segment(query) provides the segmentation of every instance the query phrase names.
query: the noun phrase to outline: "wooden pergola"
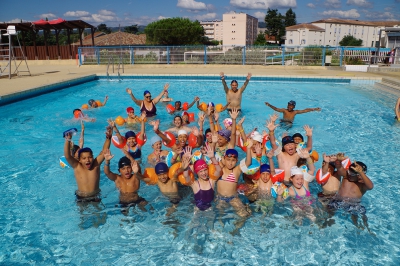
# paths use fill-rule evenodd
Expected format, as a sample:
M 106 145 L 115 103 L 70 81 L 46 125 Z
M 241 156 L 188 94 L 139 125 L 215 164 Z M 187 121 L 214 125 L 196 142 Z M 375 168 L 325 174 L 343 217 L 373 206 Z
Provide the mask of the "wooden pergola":
M 38 57 L 36 42 L 36 36 L 39 31 L 43 31 L 46 50 L 46 56 L 49 60 L 49 53 L 48 49 L 47 38 L 51 31 L 55 31 L 57 45 L 58 57 L 60 58 L 59 34 L 62 30 L 66 30 L 67 34 L 69 49 L 69 55 L 71 60 L 73 58 L 72 51 L 70 36 L 74 29 L 78 29 L 80 42 L 81 47 L 83 45 L 82 40 L 82 34 L 85 29 L 90 28 L 92 37 L 92 46 L 94 46 L 94 35 L 95 27 L 87 22 L 80 20 L 72 20 L 66 21 L 61 18 L 49 21 L 41 20 L 33 22 L 11 23 L 0 23 L 0 30 L 6 30 L 9 25 L 15 26 L 17 31 L 20 31 L 22 35 L 22 44 L 24 48 L 24 52 L 26 55 L 26 48 L 24 40 L 27 32 L 33 32 L 34 39 L 33 39 L 35 54 L 35 59 L 39 58 Z

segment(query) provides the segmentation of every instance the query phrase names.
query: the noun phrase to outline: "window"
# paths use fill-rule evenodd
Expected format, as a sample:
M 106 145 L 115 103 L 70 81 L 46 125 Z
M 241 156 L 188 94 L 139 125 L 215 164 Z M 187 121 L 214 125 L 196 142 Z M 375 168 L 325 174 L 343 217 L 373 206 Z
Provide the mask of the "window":
M 235 19 L 235 16 L 232 16 L 232 19 Z
M 302 31 L 302 35 L 305 36 L 305 31 Z
M 293 44 L 293 40 L 291 39 L 289 39 L 289 44 Z
M 306 40 L 304 39 L 302 39 L 301 44 L 306 44 Z
M 349 29 L 348 33 L 350 36 L 351 32 L 351 29 Z

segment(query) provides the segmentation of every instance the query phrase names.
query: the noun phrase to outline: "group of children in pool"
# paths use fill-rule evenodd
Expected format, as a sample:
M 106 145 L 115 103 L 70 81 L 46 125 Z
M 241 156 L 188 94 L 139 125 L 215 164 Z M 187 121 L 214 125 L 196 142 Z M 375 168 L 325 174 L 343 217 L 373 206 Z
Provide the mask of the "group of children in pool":
M 308 184 L 315 179 L 322 187 L 322 192 L 318 195 L 320 200 L 328 210 L 343 209 L 354 215 L 365 215 L 365 209 L 360 204 L 360 200 L 366 191 L 373 188 L 373 184 L 366 174 L 368 168 L 361 162 L 352 162 L 342 153 L 331 155 L 323 155 L 322 168 L 316 171 L 314 163 L 318 158 L 318 153 L 312 152 L 312 128 L 304 126 L 307 144 L 300 133 L 282 136 L 281 146 L 274 135 L 277 127 L 278 114 L 274 114 L 268 119 L 266 125 L 268 132 L 261 133 L 255 130 L 246 134 L 243 127 L 244 117 L 237 122 L 240 111 L 236 108 L 230 108 L 229 117 L 225 119 L 222 126 L 218 123 L 220 114 L 213 103 L 209 103 L 205 112 L 199 112 L 198 127 L 191 127 L 186 113 L 174 117 L 174 127 L 163 132 L 159 128 L 160 120 L 153 120 L 148 122 L 153 128 L 155 134 L 150 140 L 153 151 L 147 158 L 148 167 L 144 169 L 140 166 L 142 156 L 141 148 L 146 142 L 145 126 L 147 118 L 155 115 L 157 110 L 155 105 L 162 99 L 173 100 L 168 97 L 168 83 L 162 93 L 153 100 L 149 91 L 144 92 L 145 100 L 139 100 L 134 97 L 131 90 L 127 89 L 133 101 L 141 107 L 141 117 L 135 116 L 133 107 L 127 108 L 127 124 L 141 123 L 141 130 L 139 134 L 128 130 L 123 137 L 114 121 L 109 120 L 102 152 L 95 159 L 90 148 L 81 148 L 72 153 L 70 142 L 73 134 L 67 133 L 65 137 L 64 156 L 73 169 L 78 187 L 76 194 L 78 201 L 100 201 L 99 192 L 100 166 L 105 159 L 104 172 L 109 179 L 113 181 L 120 192 L 119 202 L 124 207 L 137 205 L 141 207 L 147 204 L 146 200 L 139 196 L 140 180 L 152 185 L 157 185 L 161 193 L 174 205 L 181 202 L 183 186 L 192 187 L 196 211 L 206 211 L 211 209 L 214 199 L 217 208 L 221 209 L 232 206 L 240 217 L 247 217 L 251 215 L 251 209 L 238 197 L 238 192 L 244 194 L 250 202 L 260 206 L 270 206 L 274 199 L 281 202 L 290 196 L 295 213 L 307 213 L 310 220 L 316 220 L 311 206 L 312 198 Z M 113 173 L 110 169 L 110 162 L 113 158 L 110 149 L 111 141 L 126 154 L 118 162 L 118 173 Z M 239 162 L 239 154 L 235 146 L 240 147 L 246 154 L 245 158 Z M 196 102 L 199 109 L 205 110 L 199 105 L 199 98 L 195 97 L 189 108 Z M 293 111 L 295 103 L 290 101 L 286 110 Z M 204 122 L 209 119 L 209 128 L 204 131 Z M 181 103 L 176 102 L 175 111 L 180 111 Z M 243 173 L 244 184 L 237 184 Z M 278 170 L 274 164 L 274 155 L 278 163 Z M 163 143 L 170 151 L 162 150 Z M 229 102 L 222 111 L 228 107 Z

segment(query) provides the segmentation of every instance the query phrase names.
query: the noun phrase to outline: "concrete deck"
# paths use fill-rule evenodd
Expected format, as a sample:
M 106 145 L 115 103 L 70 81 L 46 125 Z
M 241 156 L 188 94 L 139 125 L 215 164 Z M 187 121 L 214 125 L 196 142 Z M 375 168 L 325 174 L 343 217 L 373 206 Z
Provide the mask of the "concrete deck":
M 246 76 L 249 71 L 255 76 L 306 77 L 346 78 L 369 79 L 381 79 L 383 76 L 400 80 L 400 72 L 375 73 L 355 72 L 347 72 L 338 67 L 313 67 L 291 66 L 233 65 L 178 65 L 131 65 L 125 66 L 124 75 L 180 75 L 184 74 L 191 75 L 218 75 L 222 70 L 227 76 L 232 75 Z M 8 75 L 0 78 L 0 97 L 31 90 L 37 88 L 95 74 L 102 75 L 106 75 L 106 65 L 96 66 L 85 65 L 78 67 L 75 60 L 62 60 L 44 61 L 28 61 L 28 63 L 32 76 L 28 76 L 12 77 L 12 79 L 8 79 Z M 20 70 L 24 70 L 23 64 Z M 113 71 L 110 69 L 111 75 Z

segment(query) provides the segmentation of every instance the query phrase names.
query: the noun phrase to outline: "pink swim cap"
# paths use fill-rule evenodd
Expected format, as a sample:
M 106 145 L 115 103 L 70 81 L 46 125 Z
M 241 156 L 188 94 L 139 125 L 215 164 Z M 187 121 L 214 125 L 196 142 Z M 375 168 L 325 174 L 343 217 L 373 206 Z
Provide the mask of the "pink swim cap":
M 207 167 L 208 167 L 206 163 L 203 159 L 201 159 L 197 160 L 194 164 L 194 169 L 196 173 L 197 174 L 200 170 L 207 169 Z

